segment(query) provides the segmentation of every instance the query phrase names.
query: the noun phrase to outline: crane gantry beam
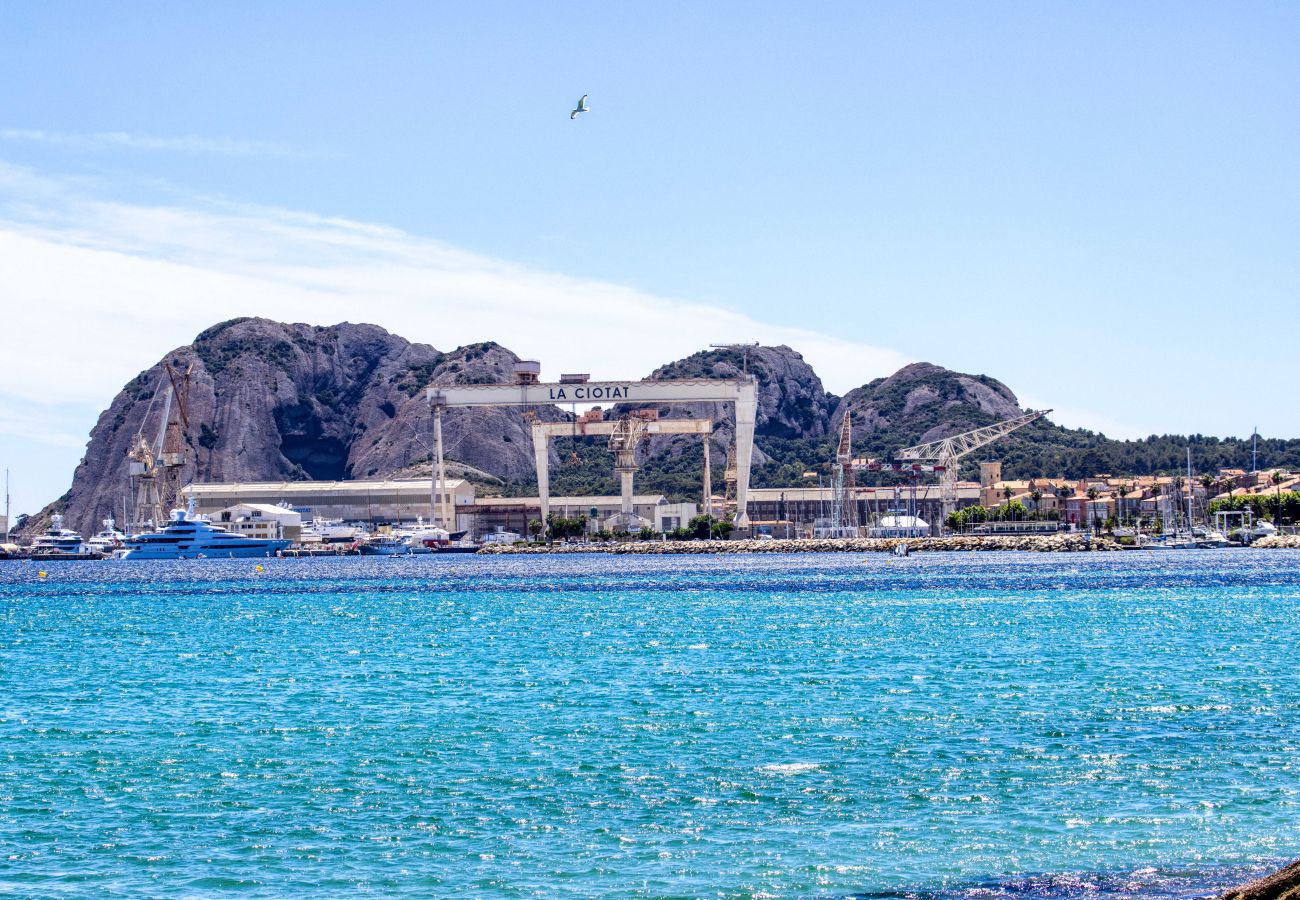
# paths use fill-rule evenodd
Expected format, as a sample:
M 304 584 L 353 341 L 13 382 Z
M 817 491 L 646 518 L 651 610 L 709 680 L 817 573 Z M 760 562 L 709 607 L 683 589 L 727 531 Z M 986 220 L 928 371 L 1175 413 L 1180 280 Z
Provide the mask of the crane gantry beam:
M 434 411 L 438 461 L 442 459 L 440 431 L 443 410 L 449 408 L 565 405 L 596 402 L 651 403 L 731 402 L 735 411 L 734 444 L 737 462 L 737 528 L 748 528 L 747 500 L 757 409 L 757 381 L 750 377 L 727 379 L 699 379 L 668 381 L 651 380 L 610 382 L 489 384 L 485 385 L 429 385 L 426 396 Z M 445 475 L 439 475 L 438 481 L 445 484 Z
M 550 509 L 549 476 L 549 442 L 551 438 L 566 436 L 606 436 L 611 438 L 610 450 L 624 454 L 622 465 L 616 469 L 620 477 L 621 513 L 628 517 L 633 511 L 632 479 L 636 468 L 633 455 L 637 443 L 644 437 L 673 434 L 697 434 L 704 437 L 704 509 L 711 516 L 710 501 L 711 488 L 709 439 L 713 431 L 713 422 L 707 419 L 645 421 L 637 417 L 626 417 L 620 420 L 585 422 L 548 422 L 534 421 L 531 425 L 539 492 L 539 502 L 542 521 L 546 522 Z

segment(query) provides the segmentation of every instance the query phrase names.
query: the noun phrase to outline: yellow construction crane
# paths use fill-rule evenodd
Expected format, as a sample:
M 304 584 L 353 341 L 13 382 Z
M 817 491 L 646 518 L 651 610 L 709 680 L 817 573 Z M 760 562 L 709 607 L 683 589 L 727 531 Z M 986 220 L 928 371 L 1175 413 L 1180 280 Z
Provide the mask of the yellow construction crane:
M 152 443 L 144 436 L 144 426 L 149 414 L 147 409 L 129 453 L 129 474 L 133 488 L 135 528 L 146 527 L 160 528 L 167 520 L 169 511 L 179 503 L 184 468 L 189 458 L 185 436 L 189 426 L 188 413 L 188 393 L 193 363 L 182 373 L 166 362 L 166 374 L 170 383 L 167 388 L 156 440 Z
M 193 362 L 181 373 L 167 362 L 166 370 L 170 384 L 169 400 L 175 398 L 166 420 L 165 433 L 162 443 L 160 458 L 161 476 L 159 484 L 159 492 L 164 511 L 179 507 L 184 470 L 189 458 L 186 437 L 189 428 L 188 409 L 188 399 L 190 379 L 193 368 Z

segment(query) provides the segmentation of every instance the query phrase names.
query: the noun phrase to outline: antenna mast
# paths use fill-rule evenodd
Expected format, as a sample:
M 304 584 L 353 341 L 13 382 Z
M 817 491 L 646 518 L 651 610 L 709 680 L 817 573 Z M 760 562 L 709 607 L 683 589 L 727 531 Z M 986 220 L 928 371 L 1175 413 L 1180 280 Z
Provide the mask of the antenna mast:
M 742 366 L 743 374 L 748 377 L 747 364 L 748 351 L 752 348 L 759 347 L 760 343 L 756 341 L 755 342 L 737 343 L 716 343 L 709 345 L 713 349 L 721 349 L 740 350 L 742 353 Z

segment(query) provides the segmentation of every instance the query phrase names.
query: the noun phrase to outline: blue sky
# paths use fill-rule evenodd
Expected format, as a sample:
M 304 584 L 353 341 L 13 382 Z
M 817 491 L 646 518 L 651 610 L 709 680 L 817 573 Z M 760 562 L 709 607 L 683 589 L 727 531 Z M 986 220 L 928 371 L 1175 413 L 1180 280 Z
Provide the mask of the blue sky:
M 14 469 L 21 509 L 33 509 L 65 488 L 92 421 L 126 379 L 228 312 L 312 321 L 367 320 L 438 347 L 491 338 L 551 364 L 624 377 L 716 340 L 785 340 L 801 350 L 839 393 L 918 358 L 1003 379 L 1027 405 L 1057 407 L 1057 420 L 1126 436 L 1165 432 L 1298 435 L 1293 352 L 1300 267 L 1300 6 L 1281 4 L 523 4 L 264 4 L 11 4 L 0 21 L 0 290 L 6 313 L 28 309 L 0 346 L 12 374 L 0 392 L 0 461 Z M 61 357 L 63 389 L 37 383 L 33 348 Z M 566 113 L 585 92 L 593 111 L 572 122 Z M 675 311 L 663 332 L 648 326 L 656 309 Z M 492 296 L 495 319 L 468 308 Z

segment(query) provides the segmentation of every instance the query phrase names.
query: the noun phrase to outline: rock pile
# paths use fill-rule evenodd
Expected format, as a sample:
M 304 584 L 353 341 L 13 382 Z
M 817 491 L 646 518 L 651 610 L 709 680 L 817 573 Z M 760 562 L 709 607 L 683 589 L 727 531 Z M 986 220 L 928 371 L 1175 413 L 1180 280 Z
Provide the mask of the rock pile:
M 1271 535 L 1253 542 L 1251 546 L 1256 548 L 1271 549 L 1300 549 L 1300 535 Z
M 910 552 L 959 552 L 1012 550 L 1042 552 L 1108 551 L 1122 549 L 1110 539 L 1094 538 L 1087 534 L 1063 534 L 1019 536 L 961 536 L 913 539 L 876 538 L 776 540 L 640 541 L 601 544 L 511 545 L 492 544 L 478 552 L 488 554 L 575 553 L 653 554 L 657 555 L 822 552 L 893 552 L 898 545 L 905 544 Z

